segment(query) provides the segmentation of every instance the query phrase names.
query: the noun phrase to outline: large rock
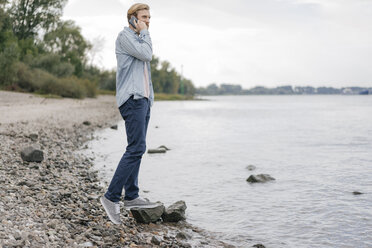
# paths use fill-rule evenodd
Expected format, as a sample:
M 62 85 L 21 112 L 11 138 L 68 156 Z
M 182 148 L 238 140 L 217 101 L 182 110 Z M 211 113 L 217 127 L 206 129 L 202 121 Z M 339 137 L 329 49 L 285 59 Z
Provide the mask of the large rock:
M 264 248 L 266 247 L 262 244 L 256 244 L 251 247 L 260 248 Z
M 133 208 L 130 210 L 133 216 L 136 220 L 137 222 L 142 223 L 149 224 L 147 223 L 155 222 L 161 218 L 165 210 L 165 209 L 164 205 L 160 204 L 159 205 L 153 208 Z
M 184 201 L 181 200 L 174 203 L 167 208 L 162 216 L 164 222 L 176 222 L 187 219 L 185 217 L 185 211 L 187 207 Z
M 248 177 L 246 181 L 252 183 L 263 183 L 269 181 L 274 180 L 276 179 L 272 177 L 268 174 L 259 174 L 257 175 L 252 175 Z
M 21 152 L 21 157 L 23 161 L 32 162 L 38 162 L 38 163 L 42 162 L 44 158 L 43 154 L 43 150 L 42 152 L 39 147 L 35 146 L 31 146 L 24 148 Z

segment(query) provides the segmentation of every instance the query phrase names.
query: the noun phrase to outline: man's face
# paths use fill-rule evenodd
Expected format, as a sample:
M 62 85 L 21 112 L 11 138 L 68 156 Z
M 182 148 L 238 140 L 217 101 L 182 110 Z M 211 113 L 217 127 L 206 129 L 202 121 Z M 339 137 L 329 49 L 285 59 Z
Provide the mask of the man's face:
M 147 28 L 149 28 L 150 20 L 151 17 L 150 14 L 149 10 L 139 10 L 137 13 L 137 19 L 144 22 L 147 26 Z

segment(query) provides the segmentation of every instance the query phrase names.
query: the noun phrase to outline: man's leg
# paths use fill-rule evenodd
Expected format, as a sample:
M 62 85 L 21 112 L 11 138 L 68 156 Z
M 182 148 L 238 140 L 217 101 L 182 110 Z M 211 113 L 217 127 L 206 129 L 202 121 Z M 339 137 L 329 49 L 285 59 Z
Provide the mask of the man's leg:
M 138 185 L 134 185 L 138 182 L 138 172 L 142 156 L 146 150 L 146 126 L 149 103 L 146 98 L 135 100 L 131 97 L 120 109 L 121 114 L 125 122 L 128 145 L 118 165 L 109 187 L 105 195 L 106 198 L 113 202 L 118 202 L 120 199 L 124 185 L 129 189 L 128 196 L 138 196 Z M 128 184 L 128 179 L 133 175 L 131 179 L 131 184 Z
M 135 168 L 129 177 L 127 181 L 124 185 L 125 191 L 125 195 L 124 200 L 131 200 L 135 199 L 139 196 L 138 194 L 139 190 L 138 183 L 138 178 L 139 170 L 140 166 L 139 166 Z M 145 118 L 145 138 L 146 140 L 147 129 L 150 117 L 150 105 L 149 100 L 145 99 L 148 101 L 148 107 Z

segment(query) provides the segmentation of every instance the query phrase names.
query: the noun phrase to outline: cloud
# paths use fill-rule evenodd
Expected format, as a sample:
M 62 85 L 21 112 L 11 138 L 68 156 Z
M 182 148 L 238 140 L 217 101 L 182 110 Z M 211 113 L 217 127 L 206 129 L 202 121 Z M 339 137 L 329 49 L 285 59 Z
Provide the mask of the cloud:
M 236 83 L 248 88 L 257 85 L 275 86 L 287 83 L 300 85 L 309 84 L 316 86 L 324 85 L 343 86 L 350 84 L 369 85 L 372 72 L 368 67 L 372 61 L 372 2 L 365 0 L 255 0 L 247 1 L 243 0 L 219 1 L 204 0 L 174 1 L 157 0 L 144 2 L 150 5 L 152 18 L 150 28 L 155 54 L 163 60 L 168 60 L 179 72 L 183 64 L 184 76 L 191 79 L 198 86 L 216 82 Z M 114 42 L 117 34 L 126 24 L 125 13 L 134 1 L 124 0 L 110 0 L 108 4 L 97 0 L 80 0 L 69 3 L 65 12 L 65 18 L 74 19 L 82 29 L 83 34 L 91 40 L 98 35 L 104 36 L 107 42 L 102 52 L 102 64 L 107 68 L 115 68 Z

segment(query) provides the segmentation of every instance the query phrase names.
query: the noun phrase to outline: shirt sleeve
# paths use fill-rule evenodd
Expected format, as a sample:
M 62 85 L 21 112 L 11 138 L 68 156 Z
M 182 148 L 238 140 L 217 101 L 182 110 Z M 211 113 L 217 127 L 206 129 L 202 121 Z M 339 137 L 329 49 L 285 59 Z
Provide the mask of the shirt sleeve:
M 143 29 L 145 30 L 141 30 L 139 36 L 126 33 L 123 33 L 120 37 L 120 44 L 125 52 L 134 57 L 142 61 L 146 62 L 151 61 L 152 57 L 152 43 L 150 35 L 148 31 L 149 30 Z

